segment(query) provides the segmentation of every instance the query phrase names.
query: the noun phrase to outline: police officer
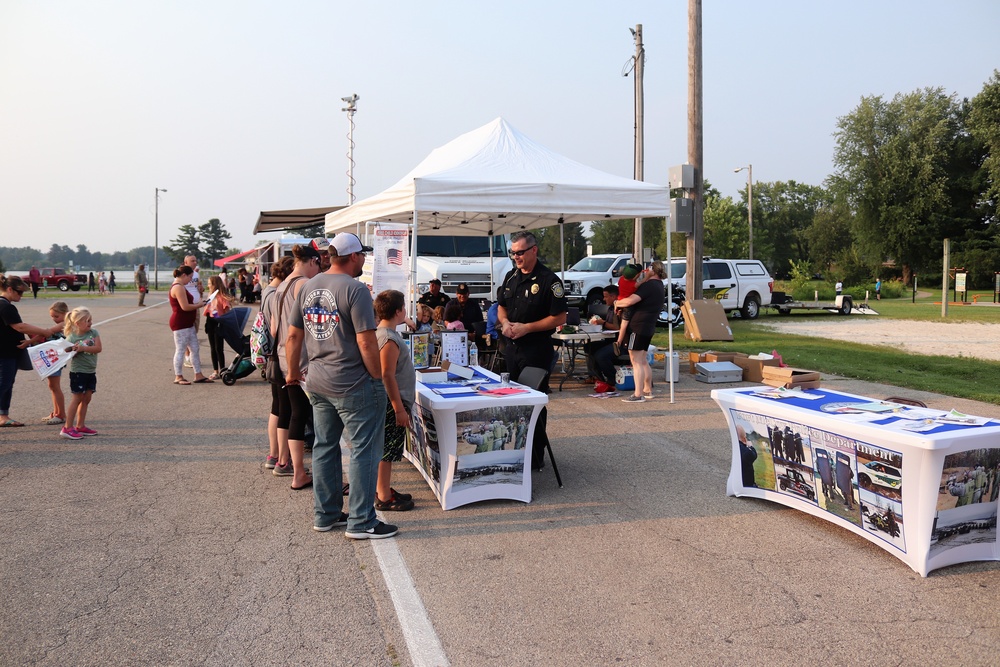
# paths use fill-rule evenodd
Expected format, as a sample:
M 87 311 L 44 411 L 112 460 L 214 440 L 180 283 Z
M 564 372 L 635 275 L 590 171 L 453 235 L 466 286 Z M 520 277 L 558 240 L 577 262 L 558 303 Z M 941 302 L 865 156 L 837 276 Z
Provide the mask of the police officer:
M 433 309 L 438 307 L 442 307 L 446 305 L 451 298 L 441 291 L 441 280 L 434 278 L 429 281 L 429 291 L 421 296 L 417 303 L 426 305 Z
M 505 336 L 504 358 L 512 380 L 517 381 L 523 369 L 530 366 L 542 368 L 547 372 L 539 390 L 549 393 L 548 375 L 553 363 L 554 355 L 551 337 L 557 327 L 566 321 L 567 307 L 563 285 L 555 273 L 538 261 L 537 240 L 531 232 L 523 231 L 512 234 L 510 255 L 516 267 L 505 278 L 498 295 L 498 311 L 497 320 L 501 335 Z M 541 469 L 548 440 L 546 432 L 547 411 L 544 407 L 540 412 L 535 428 L 531 467 L 536 470 Z
M 475 323 L 484 321 L 483 314 L 479 300 L 469 300 L 470 290 L 466 283 L 460 283 L 457 288 L 456 294 L 456 298 L 462 309 L 460 318 L 466 331 L 474 331 L 475 327 Z

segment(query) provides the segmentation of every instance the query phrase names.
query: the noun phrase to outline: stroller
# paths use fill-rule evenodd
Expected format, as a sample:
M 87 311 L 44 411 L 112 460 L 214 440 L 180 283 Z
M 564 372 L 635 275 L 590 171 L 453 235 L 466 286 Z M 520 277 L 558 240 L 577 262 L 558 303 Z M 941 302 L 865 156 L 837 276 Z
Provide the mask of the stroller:
M 243 331 L 249 318 L 251 309 L 246 307 L 235 307 L 218 319 L 219 330 L 223 338 L 229 346 L 237 355 L 229 366 L 222 370 L 220 374 L 223 384 L 230 386 L 234 385 L 237 380 L 248 376 L 255 372 L 256 368 L 250 357 L 250 335 L 244 335 Z

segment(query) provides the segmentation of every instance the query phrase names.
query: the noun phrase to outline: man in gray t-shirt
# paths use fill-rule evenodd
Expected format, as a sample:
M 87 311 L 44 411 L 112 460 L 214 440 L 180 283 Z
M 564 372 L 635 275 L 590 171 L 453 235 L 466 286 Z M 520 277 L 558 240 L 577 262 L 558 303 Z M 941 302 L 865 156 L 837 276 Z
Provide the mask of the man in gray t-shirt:
M 378 466 L 382 454 L 387 396 L 382 381 L 372 297 L 367 287 L 355 279 L 361 274 L 366 252 L 370 252 L 354 234 L 342 233 L 334 237 L 329 246 L 331 265 L 329 271 L 316 275 L 303 286 L 289 313 L 290 327 L 286 344 L 287 384 L 302 382 L 300 357 L 303 344 L 308 358 L 308 389 L 313 407 L 315 439 L 312 456 L 315 512 L 314 531 L 325 532 L 346 524 L 345 536 L 354 539 L 374 539 L 391 537 L 398 532 L 397 527 L 379 522 L 374 507 Z M 350 489 L 348 513 L 343 513 L 342 474 L 340 439 L 342 435 L 352 444 L 348 475 Z

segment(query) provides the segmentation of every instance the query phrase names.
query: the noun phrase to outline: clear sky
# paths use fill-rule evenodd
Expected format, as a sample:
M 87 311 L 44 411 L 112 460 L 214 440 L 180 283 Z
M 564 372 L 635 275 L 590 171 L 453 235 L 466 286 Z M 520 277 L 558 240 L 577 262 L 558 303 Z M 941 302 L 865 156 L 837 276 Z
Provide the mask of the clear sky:
M 366 198 L 393 184 L 435 148 L 500 116 L 533 139 L 584 164 L 627 177 L 633 175 L 633 79 L 621 76 L 635 49 L 629 29 L 642 23 L 645 48 L 645 180 L 665 184 L 667 167 L 687 161 L 687 2 L 683 0 L 448 2 L 237 1 L 0 0 L 0 245 L 47 249 L 53 243 L 111 252 L 154 243 L 154 188 L 165 188 L 159 207 L 159 242 L 168 245 L 180 226 L 218 218 L 233 235 L 232 245 L 248 250 L 256 241 L 251 232 L 259 211 L 347 204 L 347 117 L 341 97 L 360 95 L 355 120 L 355 197 Z M 961 98 L 975 96 L 1000 64 L 1000 4 L 997 0 L 907 1 L 704 0 L 704 175 L 725 194 L 737 198 L 747 179 L 732 169 L 752 162 L 755 181 L 794 180 L 819 186 L 830 172 L 836 119 L 856 108 L 861 96 L 904 93 L 937 86 Z

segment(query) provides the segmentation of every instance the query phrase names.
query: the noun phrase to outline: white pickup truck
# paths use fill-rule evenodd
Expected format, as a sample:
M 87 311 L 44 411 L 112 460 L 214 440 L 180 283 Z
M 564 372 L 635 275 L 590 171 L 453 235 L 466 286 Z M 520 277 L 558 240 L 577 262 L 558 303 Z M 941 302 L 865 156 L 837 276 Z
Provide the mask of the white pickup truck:
M 718 259 L 705 257 L 703 261 L 703 299 L 714 299 L 720 303 L 727 312 L 739 311 L 742 317 L 748 319 L 757 319 L 761 306 L 770 305 L 774 281 L 760 261 L 739 259 Z M 675 283 L 686 284 L 686 262 L 678 259 L 671 261 L 670 279 Z
M 617 283 L 622 271 L 631 258 L 631 254 L 599 254 L 585 257 L 568 269 L 564 274 L 557 272 L 563 279 L 568 304 L 572 306 L 579 306 L 603 303 L 603 288 L 608 285 Z

